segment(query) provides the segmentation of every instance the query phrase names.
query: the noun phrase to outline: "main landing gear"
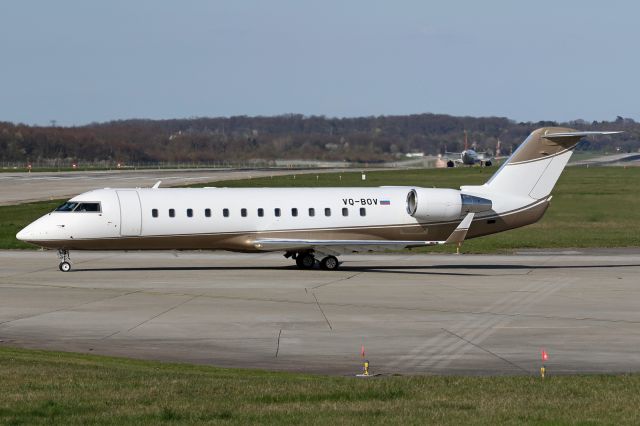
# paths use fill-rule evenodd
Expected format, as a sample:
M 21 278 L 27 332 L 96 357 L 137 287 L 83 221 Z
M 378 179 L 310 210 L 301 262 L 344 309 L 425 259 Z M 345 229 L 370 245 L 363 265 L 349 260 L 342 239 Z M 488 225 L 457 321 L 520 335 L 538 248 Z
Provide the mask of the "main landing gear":
M 310 251 L 306 252 L 299 252 L 295 253 L 287 252 L 284 257 L 290 257 L 295 259 L 297 266 L 302 269 L 312 269 L 316 263 L 316 259 L 313 252 Z M 319 261 L 319 265 L 320 269 L 327 270 L 334 270 L 339 267 L 340 263 L 336 257 L 332 255 L 328 255 L 323 258 Z
M 65 272 L 69 272 L 71 269 L 71 263 L 69 253 L 69 251 L 65 249 L 59 249 L 58 252 L 58 256 L 60 260 L 59 267 L 60 271 Z

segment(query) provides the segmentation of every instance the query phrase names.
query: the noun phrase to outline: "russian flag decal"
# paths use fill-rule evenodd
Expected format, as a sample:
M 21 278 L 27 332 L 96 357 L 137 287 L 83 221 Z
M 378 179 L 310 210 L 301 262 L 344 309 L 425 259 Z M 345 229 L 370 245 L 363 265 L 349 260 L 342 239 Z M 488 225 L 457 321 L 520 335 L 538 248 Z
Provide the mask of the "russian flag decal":
M 390 205 L 390 200 L 380 200 L 380 205 L 386 206 L 384 205 Z

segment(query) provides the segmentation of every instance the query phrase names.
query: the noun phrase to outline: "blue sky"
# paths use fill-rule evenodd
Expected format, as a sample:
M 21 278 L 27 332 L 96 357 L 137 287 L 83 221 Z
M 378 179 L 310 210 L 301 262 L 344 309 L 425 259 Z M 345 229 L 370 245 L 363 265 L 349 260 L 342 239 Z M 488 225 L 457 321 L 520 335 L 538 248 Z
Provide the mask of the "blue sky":
M 588 119 L 609 121 L 619 115 L 640 120 L 637 104 L 640 58 L 638 54 L 640 3 L 629 1 L 454 1 L 226 1 L 43 1 L 26 0 L 1 2 L 0 11 L 0 120 L 47 125 L 52 119 L 65 126 L 128 118 L 179 118 L 195 116 L 268 115 L 294 113 L 345 116 L 410 114 L 427 112 L 477 116 L 504 116 L 520 121 Z

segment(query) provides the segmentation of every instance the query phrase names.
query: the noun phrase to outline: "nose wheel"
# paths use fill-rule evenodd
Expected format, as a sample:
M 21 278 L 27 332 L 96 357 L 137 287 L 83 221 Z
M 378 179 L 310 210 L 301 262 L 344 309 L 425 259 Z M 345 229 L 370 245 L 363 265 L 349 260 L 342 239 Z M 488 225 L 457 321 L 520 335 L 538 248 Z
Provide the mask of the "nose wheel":
M 65 249 L 59 249 L 58 252 L 58 256 L 60 260 L 59 266 L 59 270 L 63 272 L 69 272 L 71 269 L 71 263 L 70 258 L 69 251 Z

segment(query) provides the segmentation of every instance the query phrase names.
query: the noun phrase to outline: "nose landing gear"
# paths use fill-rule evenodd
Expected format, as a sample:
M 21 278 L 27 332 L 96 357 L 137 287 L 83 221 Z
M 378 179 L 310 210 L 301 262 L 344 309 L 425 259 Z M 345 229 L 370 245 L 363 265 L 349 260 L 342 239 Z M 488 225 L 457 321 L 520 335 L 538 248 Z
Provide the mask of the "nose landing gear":
M 58 252 L 58 256 L 60 260 L 59 267 L 60 271 L 65 272 L 69 272 L 71 269 L 71 263 L 70 258 L 69 251 L 65 249 L 59 249 Z

